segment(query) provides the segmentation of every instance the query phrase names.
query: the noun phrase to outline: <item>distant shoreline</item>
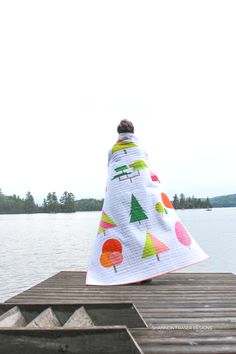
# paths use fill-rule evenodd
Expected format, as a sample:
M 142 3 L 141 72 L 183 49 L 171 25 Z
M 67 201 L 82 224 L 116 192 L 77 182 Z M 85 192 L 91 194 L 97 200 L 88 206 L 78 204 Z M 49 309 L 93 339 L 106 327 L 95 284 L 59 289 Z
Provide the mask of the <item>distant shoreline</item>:
M 72 214 L 80 212 L 82 213 L 89 212 L 101 212 L 102 210 L 102 209 L 100 210 L 80 210 L 72 212 L 38 212 L 28 213 L 24 212 L 20 213 L 13 213 L 7 212 L 9 213 L 0 212 L 0 216 L 3 215 L 29 215 L 44 214 L 48 214 L 52 215 L 59 214 Z M 207 209 L 205 208 L 182 208 L 184 209 L 179 208 L 174 210 L 178 211 L 181 210 L 183 211 L 188 210 L 203 210 L 207 211 Z M 213 209 L 228 208 L 236 208 L 236 206 L 218 206 L 216 207 L 212 207 L 212 211 Z
M 56 192 L 49 192 L 41 205 L 35 203 L 34 198 L 30 192 L 27 193 L 24 199 L 14 194 L 11 196 L 4 195 L 0 188 L 0 215 L 17 214 L 34 214 L 45 213 L 49 214 L 66 213 L 71 213 L 81 211 L 85 212 L 88 211 L 102 211 L 104 199 L 87 198 L 76 200 L 73 193 L 65 191 L 60 198 L 57 197 Z M 176 193 L 173 197 L 172 203 L 174 210 L 189 210 L 200 209 L 221 208 L 236 207 L 236 194 L 220 196 L 211 198 L 199 198 L 186 196 L 182 193 L 178 196 Z

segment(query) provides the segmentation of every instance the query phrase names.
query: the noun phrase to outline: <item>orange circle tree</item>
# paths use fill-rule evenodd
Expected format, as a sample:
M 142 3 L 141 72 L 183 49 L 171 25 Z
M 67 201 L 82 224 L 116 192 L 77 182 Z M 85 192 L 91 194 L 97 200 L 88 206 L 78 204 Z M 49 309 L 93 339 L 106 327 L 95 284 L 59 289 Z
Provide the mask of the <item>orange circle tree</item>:
M 113 266 L 115 272 L 117 272 L 117 270 L 116 265 L 121 264 L 123 260 L 122 250 L 122 246 L 121 242 L 116 239 L 110 239 L 104 242 L 102 249 L 102 253 L 100 257 L 100 263 L 103 267 L 108 268 Z

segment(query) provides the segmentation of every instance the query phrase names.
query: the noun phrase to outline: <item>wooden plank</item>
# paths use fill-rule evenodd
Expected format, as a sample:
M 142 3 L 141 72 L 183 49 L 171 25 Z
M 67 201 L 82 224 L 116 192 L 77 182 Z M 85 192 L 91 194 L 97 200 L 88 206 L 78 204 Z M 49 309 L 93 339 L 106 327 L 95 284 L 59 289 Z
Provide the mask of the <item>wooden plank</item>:
M 149 328 L 147 329 L 130 329 L 131 333 L 137 338 L 143 339 L 148 338 L 161 338 L 166 337 L 168 338 L 173 336 L 178 337 L 185 337 L 187 336 L 192 338 L 197 337 L 209 337 L 209 335 L 213 337 L 228 337 L 236 334 L 234 333 L 229 329 L 223 329 L 219 330 L 211 329 L 209 334 L 209 330 L 194 329 L 196 330 L 186 329 L 182 329 L 162 330 L 160 329 L 158 330 L 154 328 Z
M 94 286 L 85 286 L 85 272 L 63 271 L 37 285 L 7 300 L 7 303 L 15 304 L 20 303 L 36 303 L 40 304 L 55 303 L 65 303 L 69 304 L 84 303 L 98 303 L 130 301 L 135 304 L 149 327 L 145 329 L 132 329 L 132 334 L 145 354 L 161 354 L 208 353 L 236 353 L 236 276 L 231 273 L 170 273 L 154 279 L 152 283 L 147 285 L 138 284 L 122 286 L 108 286 L 104 287 Z

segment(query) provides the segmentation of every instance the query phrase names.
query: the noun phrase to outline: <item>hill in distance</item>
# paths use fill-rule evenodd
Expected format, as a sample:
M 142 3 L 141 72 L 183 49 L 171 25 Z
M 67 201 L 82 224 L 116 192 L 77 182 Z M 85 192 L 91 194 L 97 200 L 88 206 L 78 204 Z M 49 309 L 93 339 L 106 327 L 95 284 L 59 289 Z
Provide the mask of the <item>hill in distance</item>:
M 210 201 L 212 205 L 212 207 L 236 207 L 236 194 L 231 194 L 229 195 L 218 196 L 211 198 L 210 197 Z

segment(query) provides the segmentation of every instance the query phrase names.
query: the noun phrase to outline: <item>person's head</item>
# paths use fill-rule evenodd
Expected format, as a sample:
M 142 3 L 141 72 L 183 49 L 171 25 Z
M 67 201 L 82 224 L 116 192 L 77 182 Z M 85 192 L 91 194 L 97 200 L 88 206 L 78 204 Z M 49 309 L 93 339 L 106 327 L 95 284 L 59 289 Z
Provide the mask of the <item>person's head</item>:
M 124 119 L 122 120 L 121 120 L 117 128 L 117 132 L 120 134 L 121 133 L 134 133 L 134 127 L 131 121 L 127 120 L 128 119 Z

